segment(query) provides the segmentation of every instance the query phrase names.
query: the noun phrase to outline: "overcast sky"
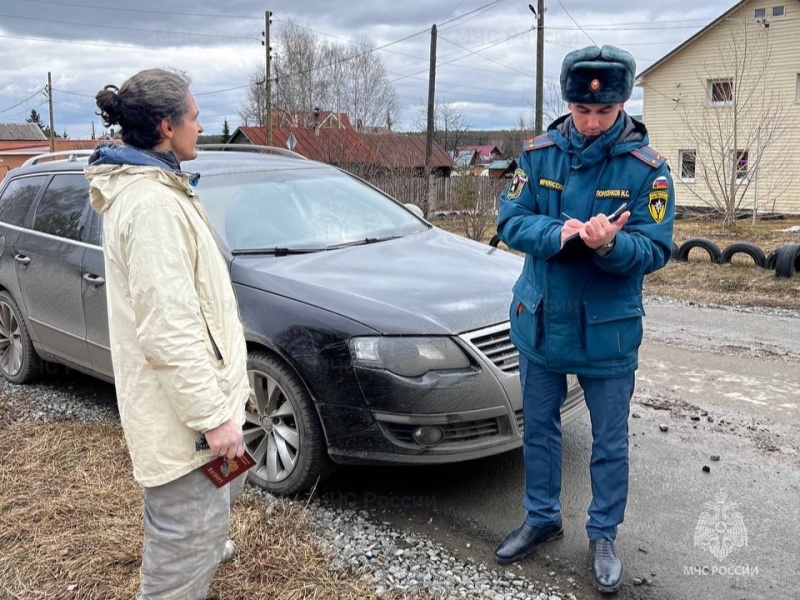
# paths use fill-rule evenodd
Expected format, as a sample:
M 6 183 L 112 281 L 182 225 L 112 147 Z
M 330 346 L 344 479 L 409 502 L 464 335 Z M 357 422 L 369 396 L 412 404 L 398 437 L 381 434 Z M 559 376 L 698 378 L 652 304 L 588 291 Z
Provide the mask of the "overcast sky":
M 271 4 L 248 0 L 1 0 L 0 5 L 0 122 L 23 122 L 34 107 L 47 124 L 48 106 L 43 91 L 49 71 L 53 81 L 56 131 L 74 139 L 91 137 L 93 122 L 98 135 L 103 129 L 92 97 L 106 84 L 118 85 L 138 70 L 156 66 L 180 69 L 189 73 L 206 133 L 219 133 L 226 116 L 232 130 L 240 124 L 238 113 L 250 75 L 265 60 L 261 40 L 265 8 L 273 12 L 273 31 L 290 18 L 326 39 L 357 39 L 367 35 L 377 47 L 392 44 L 378 51 L 396 88 L 400 105 L 398 129 L 411 129 L 426 99 L 431 24 L 439 25 L 437 81 L 437 102 L 457 103 L 473 129 L 512 128 L 522 114 L 531 119 L 535 78 L 535 18 L 526 0 L 295 0 L 269 0 Z M 571 50 L 595 43 L 618 45 L 634 53 L 639 73 L 735 4 L 734 0 L 674 0 L 666 4 L 626 0 L 548 0 L 545 16 L 545 82 L 557 81 L 563 56 Z M 632 115 L 641 112 L 641 91 L 637 89 L 627 108 Z

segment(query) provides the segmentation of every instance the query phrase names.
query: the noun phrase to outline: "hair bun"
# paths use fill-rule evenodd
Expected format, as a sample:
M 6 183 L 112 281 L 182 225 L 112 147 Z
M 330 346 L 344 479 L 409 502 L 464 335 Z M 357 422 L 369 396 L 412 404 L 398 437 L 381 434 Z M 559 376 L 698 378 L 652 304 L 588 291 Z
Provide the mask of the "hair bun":
M 105 126 L 109 127 L 120 123 L 121 111 L 120 100 L 118 95 L 119 87 L 112 85 L 106 85 L 95 97 L 97 106 L 100 110 L 97 114 L 102 117 Z

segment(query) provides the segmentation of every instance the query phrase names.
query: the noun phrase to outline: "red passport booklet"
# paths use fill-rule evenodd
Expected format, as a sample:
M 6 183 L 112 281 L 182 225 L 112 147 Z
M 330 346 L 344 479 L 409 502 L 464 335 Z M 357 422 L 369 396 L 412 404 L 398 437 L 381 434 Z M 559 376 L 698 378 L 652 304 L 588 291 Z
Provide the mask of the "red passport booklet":
M 241 457 L 230 459 L 223 457 L 217 457 L 212 460 L 201 467 L 201 469 L 204 473 L 214 484 L 218 488 L 222 487 L 237 477 L 246 473 L 251 467 L 255 465 L 255 461 L 251 455 L 246 451 Z

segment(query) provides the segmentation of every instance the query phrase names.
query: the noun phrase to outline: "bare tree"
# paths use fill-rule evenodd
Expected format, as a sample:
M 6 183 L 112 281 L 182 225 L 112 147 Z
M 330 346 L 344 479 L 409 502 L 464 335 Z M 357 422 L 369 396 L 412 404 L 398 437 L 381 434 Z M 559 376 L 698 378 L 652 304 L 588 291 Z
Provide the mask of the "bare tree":
M 299 122 L 300 116 L 306 117 L 316 109 L 346 113 L 354 125 L 375 126 L 393 120 L 397 109 L 396 93 L 387 76 L 386 70 L 371 41 L 365 37 L 357 43 L 349 43 L 321 41 L 314 32 L 294 21 L 282 22 L 276 37 L 276 52 L 273 60 L 272 105 L 283 112 L 294 126 L 310 126 L 305 122 Z M 240 112 L 242 119 L 264 125 L 266 100 L 264 87 L 265 67 L 261 64 L 253 73 L 246 100 Z
M 239 113 L 242 123 L 246 126 L 256 126 L 263 127 L 266 123 L 266 100 L 265 77 L 266 79 L 265 65 L 261 64 L 250 76 L 250 85 L 247 89 L 245 102 L 240 106 Z
M 696 186 L 685 187 L 700 200 L 723 213 L 723 227 L 734 225 L 749 188 L 755 181 L 762 180 L 759 195 L 766 194 L 773 202 L 792 187 L 793 170 L 774 148 L 786 132 L 787 113 L 790 103 L 778 91 L 772 78 L 768 76 L 771 54 L 768 36 L 756 22 L 744 19 L 740 28 L 733 23 L 729 34 L 720 43 L 714 57 L 703 64 L 696 73 L 702 93 L 679 94 L 675 99 L 684 130 L 675 134 L 680 145 L 688 144 L 696 153 L 683 159 L 694 160 Z M 768 152 L 770 157 L 769 177 L 761 178 L 759 172 L 762 161 Z
M 448 152 L 454 151 L 456 147 L 461 146 L 471 126 L 461 109 L 454 103 L 445 101 L 434 104 L 434 140 Z M 415 128 L 423 132 L 427 130 L 427 106 L 421 106 L 415 121 Z
M 462 235 L 471 239 L 479 241 L 485 241 L 496 226 L 496 206 L 497 198 L 507 182 L 501 179 L 493 179 L 486 177 L 476 177 L 470 174 L 469 169 L 462 169 L 457 175 L 451 178 L 451 207 L 456 210 L 457 228 Z
M 555 120 L 569 112 L 567 102 L 563 99 L 559 82 L 555 80 L 550 80 L 545 83 L 543 101 L 543 125 L 544 129 Z M 517 127 L 522 130 L 528 130 L 532 132 L 535 130 L 535 102 L 533 98 L 526 98 L 526 102 L 532 109 L 528 116 L 520 115 Z
M 549 80 L 545 86 L 543 100 L 543 122 L 545 128 L 555 120 L 569 112 L 567 105 L 562 96 L 560 83 L 554 80 Z

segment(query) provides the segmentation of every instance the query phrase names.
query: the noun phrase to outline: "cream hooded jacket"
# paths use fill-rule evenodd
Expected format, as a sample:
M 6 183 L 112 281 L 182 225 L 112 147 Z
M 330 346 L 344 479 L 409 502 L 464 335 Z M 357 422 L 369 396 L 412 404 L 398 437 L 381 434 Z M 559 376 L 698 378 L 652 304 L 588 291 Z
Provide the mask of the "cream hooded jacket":
M 103 165 L 86 168 L 93 208 L 104 216 L 103 239 L 111 352 L 120 415 L 137 482 L 146 487 L 162 485 L 182 476 L 212 459 L 209 451 L 196 451 L 195 444 L 203 433 L 229 420 L 243 425 L 245 404 L 250 392 L 246 364 L 246 345 L 228 269 L 216 243 L 207 218 L 184 174 L 149 166 Z

